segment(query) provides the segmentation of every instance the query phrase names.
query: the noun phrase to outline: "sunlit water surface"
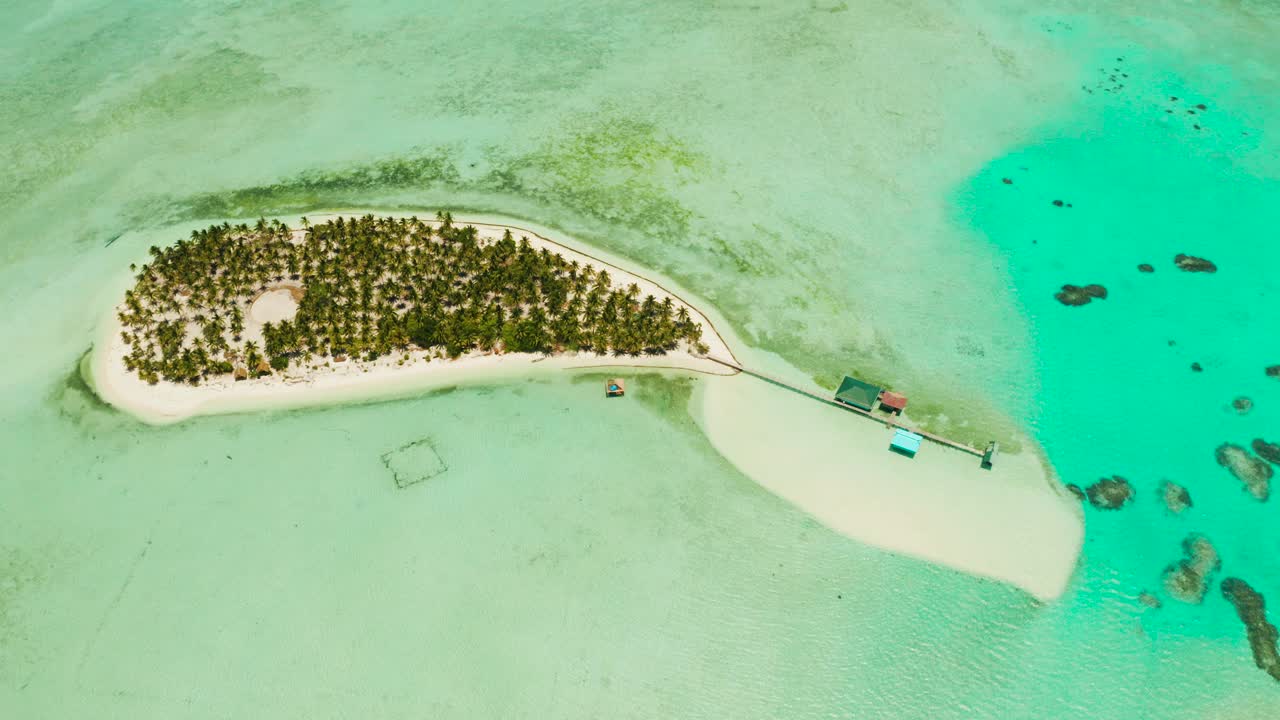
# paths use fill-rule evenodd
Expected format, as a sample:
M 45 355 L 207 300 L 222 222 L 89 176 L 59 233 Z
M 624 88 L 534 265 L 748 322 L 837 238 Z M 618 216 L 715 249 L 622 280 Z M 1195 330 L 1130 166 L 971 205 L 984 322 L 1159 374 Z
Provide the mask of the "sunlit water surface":
M 1276 505 L 1253 502 L 1212 458 L 1219 443 L 1280 438 L 1280 384 L 1261 370 L 1280 361 L 1275 315 L 1277 251 L 1276 16 L 1268 5 L 1229 3 L 1151 11 L 1118 3 L 1103 15 L 1073 3 L 827 3 L 395 5 L 272 3 L 244 5 L 19 2 L 0 11 L 0 346 L 6 347 L 0 419 L 0 702 L 21 717 L 454 717 L 1261 718 L 1280 703 L 1280 686 L 1253 667 L 1241 625 L 1214 586 L 1202 606 L 1183 606 L 1160 592 L 1160 573 L 1188 531 L 1204 532 L 1220 549 L 1224 568 L 1280 603 Z M 1066 598 L 1042 608 L 1014 590 L 862 547 L 835 535 L 754 485 L 713 452 L 687 414 L 693 379 L 638 375 L 625 402 L 605 402 L 596 376 L 470 388 L 357 407 L 200 419 L 167 428 L 144 427 L 96 403 L 74 372 L 127 267 L 172 223 L 360 205 L 490 210 L 557 227 L 672 277 L 717 306 L 744 339 L 825 382 L 854 369 L 906 388 L 933 428 L 964 434 L 1032 430 L 1067 482 L 1122 474 L 1140 490 L 1134 505 L 1113 514 L 1090 511 L 1082 564 Z M 446 471 L 400 489 L 385 457 L 412 442 L 428 445 Z M 1069 309 L 1052 299 L 1061 284 L 1104 283 L 1108 299 Z M 1163 478 L 1188 486 L 1196 507 L 1173 518 L 1154 495 Z M 1221 269 L 1211 277 L 1176 271 L 1175 253 L 1209 256 Z M 1161 610 L 1137 603 L 1141 590 L 1163 594 Z M 1255 401 L 1247 416 L 1229 408 L 1240 394 Z

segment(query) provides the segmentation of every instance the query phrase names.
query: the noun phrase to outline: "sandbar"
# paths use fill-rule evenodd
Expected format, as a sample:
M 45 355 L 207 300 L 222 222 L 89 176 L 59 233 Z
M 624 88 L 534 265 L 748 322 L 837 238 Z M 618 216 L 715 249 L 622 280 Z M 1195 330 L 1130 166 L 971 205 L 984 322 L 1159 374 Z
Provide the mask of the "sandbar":
M 1028 438 L 1021 452 L 1000 454 L 992 470 L 983 470 L 977 457 L 927 441 L 913 459 L 888 451 L 893 431 L 875 421 L 743 375 L 707 379 L 700 384 L 695 415 L 713 446 L 742 472 L 773 493 L 800 508 L 825 525 L 846 536 L 880 548 L 1016 586 L 1042 602 L 1059 598 L 1069 585 L 1083 541 L 1083 519 L 1080 504 L 1070 498 Z

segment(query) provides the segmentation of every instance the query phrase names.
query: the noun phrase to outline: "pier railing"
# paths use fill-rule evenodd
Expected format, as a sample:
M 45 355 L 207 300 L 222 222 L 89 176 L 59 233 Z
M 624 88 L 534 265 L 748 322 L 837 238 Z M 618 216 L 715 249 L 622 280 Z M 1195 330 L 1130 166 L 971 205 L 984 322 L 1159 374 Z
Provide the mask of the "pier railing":
M 929 441 L 979 457 L 983 457 L 983 451 L 963 443 L 926 431 L 909 427 L 893 418 L 878 416 L 872 412 L 838 402 L 807 389 L 767 374 L 747 368 L 734 362 L 727 361 L 707 354 L 706 359 L 798 394 L 803 395 L 819 402 L 839 408 L 885 424 L 889 426 L 906 430 L 920 435 Z

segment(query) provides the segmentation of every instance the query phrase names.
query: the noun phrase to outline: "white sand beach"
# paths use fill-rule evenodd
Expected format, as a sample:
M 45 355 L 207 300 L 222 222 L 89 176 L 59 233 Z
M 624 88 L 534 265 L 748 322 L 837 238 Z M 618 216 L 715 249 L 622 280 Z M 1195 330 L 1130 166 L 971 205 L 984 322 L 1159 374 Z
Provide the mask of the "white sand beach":
M 926 441 L 914 459 L 894 454 L 888 448 L 893 431 L 874 421 L 743 375 L 708 379 L 700 385 L 698 420 L 713 445 L 742 472 L 780 497 L 801 508 L 828 527 L 859 541 L 979 576 L 1010 583 L 1044 602 L 1060 597 L 1071 578 L 1083 540 L 1083 520 L 1079 504 L 1068 496 L 1046 467 L 1030 439 L 1019 454 L 999 454 L 992 470 L 983 470 L 977 457 Z
M 372 361 L 322 361 L 315 367 L 294 368 L 265 377 L 236 381 L 229 375 L 194 386 L 163 381 L 151 386 L 125 367 L 122 360 L 128 351 L 114 307 L 103 320 L 90 365 L 90 381 L 102 400 L 151 424 L 173 423 L 196 415 L 303 407 L 399 396 L 435 388 L 572 369 L 615 367 L 683 370 L 718 375 L 731 374 L 733 370 L 683 350 L 659 356 L 618 356 L 581 352 L 556 355 L 471 353 L 454 360 L 432 357 L 428 351 L 417 350 Z M 455 224 L 475 225 L 482 239 L 498 240 L 508 228 L 517 239 L 527 238 L 532 246 L 564 255 L 565 259 L 607 270 L 615 287 L 637 284 L 642 296 L 651 295 L 660 300 L 670 297 L 676 306 L 686 307 L 694 321 L 703 325 L 702 340 L 714 357 L 734 358 L 727 341 L 711 320 L 668 281 L 656 281 L 629 270 L 576 242 L 575 247 L 524 228 L 456 216 Z M 252 304 L 246 318 L 244 334 L 247 340 L 261 341 L 261 324 L 289 318 L 296 309 L 296 289 L 284 287 L 263 292 Z M 359 217 L 363 212 L 310 214 L 312 223 L 343 217 Z M 299 228 L 300 217 L 287 220 L 290 227 Z M 378 213 L 406 217 L 408 213 Z

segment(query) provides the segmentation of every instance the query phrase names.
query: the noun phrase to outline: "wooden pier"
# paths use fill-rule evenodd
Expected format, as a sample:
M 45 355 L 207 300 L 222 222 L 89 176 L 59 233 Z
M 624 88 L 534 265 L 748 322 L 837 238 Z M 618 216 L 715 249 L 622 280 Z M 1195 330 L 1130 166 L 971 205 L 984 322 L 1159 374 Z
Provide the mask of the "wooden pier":
M 770 375 L 749 369 L 738 364 L 707 355 L 706 359 L 777 386 L 834 407 L 863 416 L 895 428 L 907 430 L 922 436 L 927 440 L 980 458 L 984 456 L 984 451 L 956 441 L 919 429 L 909 427 L 892 417 L 880 417 L 872 412 L 838 402 Z

